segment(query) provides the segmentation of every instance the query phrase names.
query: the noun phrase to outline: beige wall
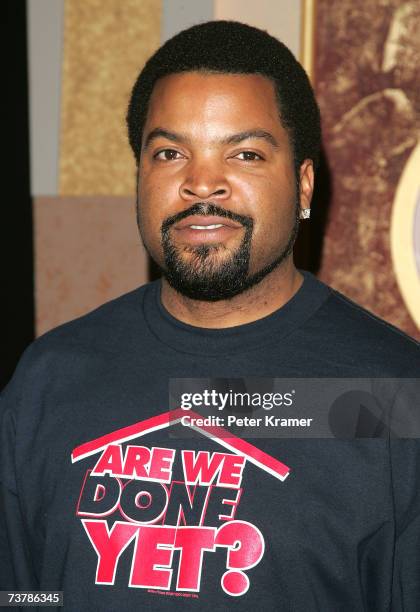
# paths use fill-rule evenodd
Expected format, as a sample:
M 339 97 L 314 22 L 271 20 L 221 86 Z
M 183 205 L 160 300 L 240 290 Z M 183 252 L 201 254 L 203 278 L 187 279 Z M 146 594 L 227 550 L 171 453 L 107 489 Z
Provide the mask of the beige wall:
M 125 114 L 132 85 L 144 62 L 160 43 L 161 0 L 65 0 L 62 37 L 61 98 L 60 123 L 43 127 L 45 131 L 59 128 L 59 134 L 52 136 L 60 142 L 58 158 L 58 193 L 48 197 L 38 190 L 34 202 L 35 287 L 36 331 L 40 334 L 64 322 L 81 315 L 109 300 L 146 282 L 148 278 L 148 262 L 137 231 L 134 205 L 135 183 L 135 165 L 126 135 Z M 32 6 L 32 15 L 36 14 L 35 26 L 43 23 L 41 11 L 49 12 L 49 0 L 43 0 L 42 5 Z M 47 185 L 41 179 L 36 185 Z M 38 40 L 42 40 L 42 33 L 38 33 Z M 52 76 L 45 74 L 45 82 Z
M 300 58 L 301 48 L 301 2 L 296 0 L 214 0 L 214 13 L 216 19 L 236 20 L 245 22 L 249 24 L 267 31 L 272 35 L 278 38 L 288 46 L 297 58 Z
M 69 196 L 65 197 L 37 197 L 34 202 L 35 249 L 36 255 L 35 277 L 36 293 L 36 326 L 38 335 L 70 319 L 81 315 L 145 282 L 147 278 L 147 258 L 137 231 L 134 197 L 92 196 Z

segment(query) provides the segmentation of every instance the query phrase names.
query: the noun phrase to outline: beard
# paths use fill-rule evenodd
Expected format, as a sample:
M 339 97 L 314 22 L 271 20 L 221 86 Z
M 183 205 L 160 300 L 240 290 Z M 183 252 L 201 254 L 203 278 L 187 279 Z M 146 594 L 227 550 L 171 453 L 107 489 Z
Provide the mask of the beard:
M 191 299 L 212 302 L 231 299 L 257 284 L 291 254 L 299 230 L 299 206 L 296 202 L 293 225 L 287 242 L 274 260 L 254 274 L 249 275 L 249 268 L 253 228 L 253 221 L 251 217 L 235 214 L 212 203 L 198 202 L 188 209 L 165 220 L 161 229 L 161 242 L 163 250 L 165 266 L 164 268 L 155 262 L 171 287 L 181 294 Z M 238 248 L 232 252 L 221 243 L 179 247 L 172 242 L 170 231 L 171 226 L 190 215 L 214 215 L 229 218 L 242 224 L 245 228 L 245 234 Z M 182 257 L 182 253 L 191 254 L 188 259 Z

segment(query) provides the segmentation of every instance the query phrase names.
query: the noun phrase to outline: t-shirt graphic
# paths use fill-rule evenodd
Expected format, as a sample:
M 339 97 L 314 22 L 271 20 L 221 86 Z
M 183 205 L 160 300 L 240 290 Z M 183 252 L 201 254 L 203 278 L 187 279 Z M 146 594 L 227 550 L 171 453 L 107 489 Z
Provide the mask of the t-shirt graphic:
M 78 446 L 72 453 L 72 463 L 95 456 L 95 465 L 85 472 L 76 509 L 89 541 L 97 556 L 96 572 L 92 568 L 92 579 L 98 585 L 114 585 L 120 556 L 133 542 L 130 574 L 127 578 L 127 586 L 174 595 L 196 597 L 206 568 L 205 555 L 224 555 L 226 568 L 220 579 L 220 586 L 228 596 L 242 596 L 252 587 L 247 572 L 261 561 L 265 550 L 264 536 L 257 525 L 239 518 L 243 474 L 248 461 L 283 482 L 290 472 L 286 465 L 248 442 L 219 427 L 198 427 L 194 428 L 221 447 L 221 451 L 189 450 L 184 439 L 183 449 L 135 444 L 136 439 L 181 422 L 183 411 L 179 409 L 160 414 Z M 179 553 L 175 562 L 175 550 Z

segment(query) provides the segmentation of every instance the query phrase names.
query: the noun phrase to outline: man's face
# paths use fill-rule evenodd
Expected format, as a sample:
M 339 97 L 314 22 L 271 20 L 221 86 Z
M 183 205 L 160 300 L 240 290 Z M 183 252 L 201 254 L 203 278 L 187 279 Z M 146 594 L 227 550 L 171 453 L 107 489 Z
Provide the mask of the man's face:
M 160 268 L 171 286 L 190 298 L 211 301 L 231 298 L 257 283 L 274 269 L 289 259 L 297 231 L 299 207 L 309 206 L 312 184 L 312 163 L 305 161 L 300 172 L 302 185 L 299 193 L 294 167 L 293 153 L 287 133 L 280 122 L 274 87 L 268 78 L 258 75 L 208 74 L 190 72 L 167 76 L 158 81 L 153 90 L 144 131 L 139 169 L 138 198 L 138 216 L 140 232 L 147 251 Z

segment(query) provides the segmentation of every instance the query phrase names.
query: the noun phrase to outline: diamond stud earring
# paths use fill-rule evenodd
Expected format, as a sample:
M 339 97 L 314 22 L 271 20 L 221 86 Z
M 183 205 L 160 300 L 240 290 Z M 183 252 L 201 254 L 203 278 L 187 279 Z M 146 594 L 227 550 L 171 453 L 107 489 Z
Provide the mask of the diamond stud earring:
M 305 209 L 301 209 L 300 219 L 309 219 L 310 217 L 310 208 L 303 208 Z

